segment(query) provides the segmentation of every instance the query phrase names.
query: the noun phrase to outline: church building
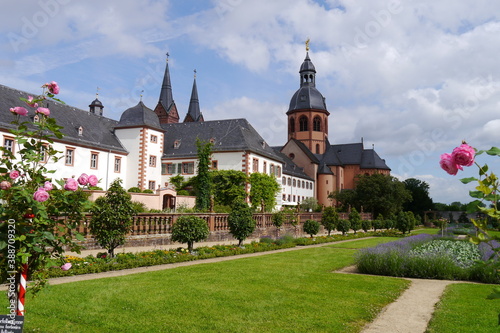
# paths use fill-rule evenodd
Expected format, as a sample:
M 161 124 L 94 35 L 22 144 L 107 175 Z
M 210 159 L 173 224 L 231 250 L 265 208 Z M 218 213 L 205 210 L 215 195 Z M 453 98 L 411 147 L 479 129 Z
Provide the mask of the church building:
M 332 205 L 328 195 L 336 191 L 354 188 L 356 175 L 377 173 L 390 174 L 390 169 L 373 149 L 364 149 L 363 142 L 346 144 L 330 144 L 328 134 L 329 113 L 323 96 L 316 87 L 316 71 L 307 51 L 306 57 L 300 68 L 300 86 L 291 99 L 288 111 L 283 116 L 288 118 L 288 140 L 283 146 L 271 148 L 251 124 L 251 119 L 238 119 L 206 120 L 201 112 L 195 75 L 188 109 L 182 121 L 173 97 L 168 61 L 166 65 L 157 105 L 152 110 L 141 101 L 123 112 L 118 121 L 105 117 L 103 103 L 97 98 L 91 102 L 87 111 L 53 101 L 47 102 L 52 115 L 63 128 L 64 138 L 54 140 L 54 148 L 63 152 L 64 158 L 56 162 L 46 161 L 48 169 L 55 169 L 59 178 L 68 178 L 83 173 L 94 174 L 101 180 L 99 186 L 106 190 L 114 178 L 121 178 L 125 188 L 136 187 L 155 191 L 169 187 L 171 176 L 182 175 L 187 178 L 196 175 L 197 165 L 196 139 L 213 142 L 212 169 L 241 171 L 248 175 L 259 172 L 275 176 L 281 187 L 281 191 L 277 197 L 278 209 L 282 206 L 299 204 L 304 199 L 315 196 L 322 205 Z M 9 131 L 13 117 L 8 110 L 12 107 L 20 105 L 19 97 L 27 98 L 30 94 L 0 84 L 0 141 L 4 147 L 16 153 L 16 144 Z M 28 115 L 31 121 L 36 122 L 36 115 Z

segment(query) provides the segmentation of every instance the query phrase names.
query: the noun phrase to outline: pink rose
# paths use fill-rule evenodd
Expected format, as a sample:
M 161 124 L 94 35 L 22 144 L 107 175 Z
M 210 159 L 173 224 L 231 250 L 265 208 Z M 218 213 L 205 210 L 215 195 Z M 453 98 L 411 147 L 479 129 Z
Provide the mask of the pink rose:
M 90 175 L 88 178 L 88 184 L 91 186 L 96 186 L 98 183 L 99 182 L 97 177 L 94 175 Z
M 12 107 L 14 108 L 10 108 L 10 110 L 11 112 L 19 115 L 26 116 L 28 113 L 27 109 L 23 107 Z
M 46 116 L 49 116 L 50 114 L 50 110 L 48 108 L 40 107 L 34 112 L 39 113 L 40 113 Z
M 456 175 L 459 169 L 463 171 L 463 169 L 460 165 L 456 164 L 451 154 L 446 153 L 441 155 L 440 165 L 443 170 L 444 170 L 451 175 Z
M 43 188 L 39 188 L 34 194 L 33 196 L 34 200 L 38 201 L 39 202 L 43 202 L 49 199 L 50 196 L 48 192 Z
M 78 189 L 78 185 L 77 181 L 73 178 L 69 178 L 68 180 L 67 178 L 65 185 L 64 184 L 64 189 L 72 191 L 76 191 Z
M 36 107 L 34 108 L 38 107 L 38 104 L 33 102 L 33 98 L 32 96 L 28 96 L 28 101 L 25 103 L 31 107 Z
M 60 90 L 58 85 L 57 82 L 53 81 L 49 83 L 47 83 L 43 86 L 46 86 L 50 93 L 55 94 L 59 94 L 59 90 Z
M 87 174 L 83 173 L 82 174 L 78 179 L 77 178 L 79 184 L 83 186 L 87 185 L 88 184 L 88 180 L 89 176 Z
M 453 151 L 451 155 L 455 163 L 459 165 L 466 166 L 471 166 L 474 162 L 475 152 L 474 148 L 465 143 L 464 143 L 458 147 L 456 147 Z
M 13 170 L 9 173 L 9 177 L 14 180 L 15 179 L 16 179 L 20 176 L 19 171 L 15 170 Z
M 12 186 L 10 182 L 8 181 L 4 181 L 0 182 L 0 189 L 5 190 L 9 189 Z
M 47 191 L 49 191 L 53 189 L 53 185 L 50 181 L 46 181 L 44 184 L 43 188 Z
M 69 271 L 67 270 L 71 269 L 72 265 L 71 263 L 67 263 L 63 264 L 61 267 L 60 266 L 61 270 L 65 271 Z

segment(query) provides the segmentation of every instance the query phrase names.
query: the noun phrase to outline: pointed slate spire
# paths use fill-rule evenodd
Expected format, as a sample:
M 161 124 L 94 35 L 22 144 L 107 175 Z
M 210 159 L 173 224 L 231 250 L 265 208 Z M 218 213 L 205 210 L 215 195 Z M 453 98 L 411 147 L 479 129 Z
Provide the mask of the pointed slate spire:
M 198 96 L 196 80 L 196 70 L 194 70 L 194 78 L 191 96 L 190 102 L 187 115 L 186 116 L 184 122 L 199 122 L 204 121 L 203 117 L 200 111 L 199 101 Z
M 167 53 L 167 60 L 165 72 L 161 89 L 159 102 L 160 102 L 166 111 L 169 112 L 170 107 L 171 107 L 174 102 L 173 98 L 171 82 L 170 77 L 168 61 L 169 53 Z

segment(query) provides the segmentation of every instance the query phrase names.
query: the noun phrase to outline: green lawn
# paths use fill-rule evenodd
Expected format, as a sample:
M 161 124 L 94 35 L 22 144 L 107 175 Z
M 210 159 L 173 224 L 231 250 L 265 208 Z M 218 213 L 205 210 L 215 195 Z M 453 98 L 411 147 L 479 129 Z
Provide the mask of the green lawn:
M 25 332 L 267 332 L 359 332 L 366 323 L 372 320 L 385 305 L 395 300 L 408 285 L 407 281 L 395 278 L 353 275 L 332 273 L 336 269 L 352 264 L 355 249 L 393 239 L 387 238 L 354 241 L 341 246 L 350 248 L 342 248 L 337 244 L 288 252 L 270 254 L 263 256 L 209 264 L 202 264 L 162 271 L 51 286 L 42 291 L 35 299 L 29 297 L 26 302 L 27 310 Z
M 494 286 L 477 284 L 461 283 L 448 286 L 442 298 L 436 307 L 436 310 L 428 328 L 428 333 L 479 333 L 500 332 L 500 327 L 498 324 L 498 315 L 500 312 L 500 300 L 487 300 L 486 296 L 490 294 Z

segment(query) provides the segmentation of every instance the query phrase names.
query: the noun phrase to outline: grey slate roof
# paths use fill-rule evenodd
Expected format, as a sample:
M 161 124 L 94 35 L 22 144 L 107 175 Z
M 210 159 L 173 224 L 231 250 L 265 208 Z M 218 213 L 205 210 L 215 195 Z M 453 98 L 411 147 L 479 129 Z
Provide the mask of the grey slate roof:
M 167 113 L 169 113 L 171 108 L 174 104 L 173 94 L 172 92 L 172 88 L 169 71 L 168 60 L 167 62 L 162 85 L 160 93 L 159 103 L 161 103 L 164 109 Z
M 247 150 L 275 160 L 282 161 L 281 157 L 270 147 L 246 119 L 229 119 L 227 120 L 163 124 L 162 127 L 165 131 L 164 146 L 164 153 L 163 158 L 192 158 L 197 156 L 196 138 L 206 141 L 214 140 L 213 152 L 234 151 L 240 151 Z M 180 142 L 179 148 L 174 148 L 174 141 Z
M 144 127 L 150 127 L 161 131 L 162 130 L 159 119 L 156 113 L 152 110 L 145 106 L 141 100 L 137 105 L 126 110 L 122 114 L 118 123 L 117 128 L 130 127 L 137 127 L 135 126 Z
M 191 96 L 190 102 L 187 115 L 186 116 L 186 120 L 189 115 L 194 122 L 200 121 L 202 119 L 202 115 L 200 109 L 198 95 L 196 81 L 196 79 L 194 79 Z
M 51 113 L 49 117 L 56 118 L 58 125 L 63 126 L 61 132 L 65 135 L 61 141 L 77 145 L 83 145 L 105 150 L 112 150 L 126 153 L 127 151 L 121 144 L 119 140 L 113 133 L 113 128 L 117 125 L 118 121 L 107 118 L 64 104 L 54 101 L 48 100 L 47 102 Z M 13 128 L 10 124 L 14 117 L 9 110 L 11 107 L 20 106 L 26 107 L 29 113 L 26 119 L 33 119 L 34 115 L 33 108 L 27 107 L 24 102 L 19 100 L 20 97 L 36 96 L 39 94 L 32 94 L 18 90 L 2 85 L 0 85 L 0 127 L 6 129 Z M 83 129 L 82 137 L 78 135 L 78 129 L 81 125 Z
M 299 167 L 288 157 L 284 154 L 280 152 L 280 151 L 282 147 L 273 147 L 273 148 L 278 156 L 279 155 L 283 161 L 283 168 L 282 173 L 284 174 L 309 180 L 314 181 L 314 179 L 313 179 L 306 174 L 303 170 L 303 168 Z
M 364 149 L 363 143 L 353 143 L 349 144 L 344 144 L 328 145 L 325 153 L 322 157 L 321 162 L 327 165 L 360 165 L 360 169 L 383 169 L 390 170 L 383 159 L 382 160 L 373 149 Z

